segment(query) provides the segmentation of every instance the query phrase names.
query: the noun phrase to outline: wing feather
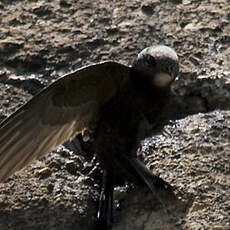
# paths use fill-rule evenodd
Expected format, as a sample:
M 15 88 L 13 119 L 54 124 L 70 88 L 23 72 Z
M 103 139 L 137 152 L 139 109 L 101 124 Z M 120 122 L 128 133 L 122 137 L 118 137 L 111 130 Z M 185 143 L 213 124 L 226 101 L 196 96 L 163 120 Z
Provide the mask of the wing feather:
M 72 138 L 77 134 L 82 132 L 85 128 L 89 130 L 91 126 L 95 126 L 100 116 L 100 110 L 102 106 L 118 93 L 121 88 L 129 81 L 130 73 L 130 68 L 115 62 L 106 62 L 86 67 L 66 75 L 61 78 L 43 90 L 17 111 L 0 124 L 0 182 L 5 180 L 16 171 L 24 167 L 33 160 L 37 159 L 50 151 L 57 146 Z

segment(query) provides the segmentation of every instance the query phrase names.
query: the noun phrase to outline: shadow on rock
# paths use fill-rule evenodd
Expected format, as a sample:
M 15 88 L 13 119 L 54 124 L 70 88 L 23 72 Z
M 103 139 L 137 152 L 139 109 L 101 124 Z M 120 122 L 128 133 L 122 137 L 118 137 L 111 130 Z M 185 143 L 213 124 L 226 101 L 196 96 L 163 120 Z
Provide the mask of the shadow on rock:
M 150 229 L 160 229 L 169 230 L 178 229 L 182 228 L 184 218 L 186 214 L 187 207 L 189 206 L 188 202 L 186 203 L 177 198 L 171 189 L 159 187 L 157 189 L 158 198 L 163 202 L 164 206 L 155 198 L 149 190 L 145 188 L 140 187 L 132 191 L 125 198 L 120 200 L 120 208 L 117 209 L 116 213 L 116 217 L 114 226 L 113 230 L 136 230 L 141 229 L 145 230 Z M 117 219 L 120 222 L 116 222 Z

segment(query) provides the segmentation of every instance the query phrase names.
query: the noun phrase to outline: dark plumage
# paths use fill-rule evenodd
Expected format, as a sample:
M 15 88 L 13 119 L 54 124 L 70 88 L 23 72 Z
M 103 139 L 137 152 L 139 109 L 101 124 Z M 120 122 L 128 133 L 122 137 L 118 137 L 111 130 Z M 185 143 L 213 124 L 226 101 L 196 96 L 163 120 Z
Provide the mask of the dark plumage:
M 154 187 L 157 180 L 136 157 L 136 151 L 140 140 L 146 137 L 148 132 L 142 124 L 157 124 L 161 110 L 168 101 L 169 97 L 170 86 L 178 73 L 178 58 L 174 50 L 166 46 L 154 46 L 145 49 L 141 52 L 132 67 L 127 66 L 114 62 L 106 62 L 85 67 L 64 76 L 46 88 L 4 121 L 0 124 L 0 182 L 5 180 L 16 171 L 21 169 L 33 160 L 38 158 L 52 150 L 52 149 L 77 135 L 83 135 L 83 139 L 87 138 L 86 132 L 92 132 L 94 150 L 105 173 L 105 187 L 103 191 L 107 194 L 105 200 L 101 200 L 98 216 L 100 221 L 108 227 L 110 223 L 111 216 L 104 212 L 111 212 L 113 184 L 120 180 L 130 180 L 136 183 L 146 184 L 156 194 Z

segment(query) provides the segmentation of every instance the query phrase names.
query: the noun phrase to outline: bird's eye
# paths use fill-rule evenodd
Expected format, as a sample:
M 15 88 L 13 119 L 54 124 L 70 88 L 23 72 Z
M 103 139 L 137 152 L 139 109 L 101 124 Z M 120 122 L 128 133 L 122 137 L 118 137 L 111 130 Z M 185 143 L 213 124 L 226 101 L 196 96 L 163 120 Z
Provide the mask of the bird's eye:
M 147 64 L 147 65 L 151 66 L 155 66 L 156 65 L 156 61 L 154 57 L 150 55 L 146 55 L 145 59 Z
M 170 76 L 173 72 L 173 67 L 169 65 L 167 68 L 167 71 Z

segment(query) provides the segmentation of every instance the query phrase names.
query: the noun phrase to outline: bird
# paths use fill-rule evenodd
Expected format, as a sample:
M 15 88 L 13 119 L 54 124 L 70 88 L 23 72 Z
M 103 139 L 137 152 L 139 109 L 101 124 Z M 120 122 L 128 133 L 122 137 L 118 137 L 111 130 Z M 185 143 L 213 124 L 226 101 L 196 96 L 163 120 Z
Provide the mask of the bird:
M 94 152 L 103 170 L 102 186 L 97 216 L 99 229 L 111 229 L 113 220 L 113 188 L 120 181 L 129 181 L 134 183 L 146 185 L 157 198 L 156 187 L 160 180 L 137 158 L 137 151 L 141 140 L 148 136 L 157 124 L 161 112 L 170 99 L 170 86 L 178 75 L 179 69 L 179 62 L 177 54 L 173 49 L 165 45 L 153 45 L 142 50 L 131 66 L 126 65 L 113 61 L 107 61 L 83 67 L 61 77 L 41 91 L 0 124 L 0 182 L 4 182 L 10 176 L 27 165 L 32 161 L 41 157 L 59 145 L 79 136 L 83 143 L 91 140 Z

